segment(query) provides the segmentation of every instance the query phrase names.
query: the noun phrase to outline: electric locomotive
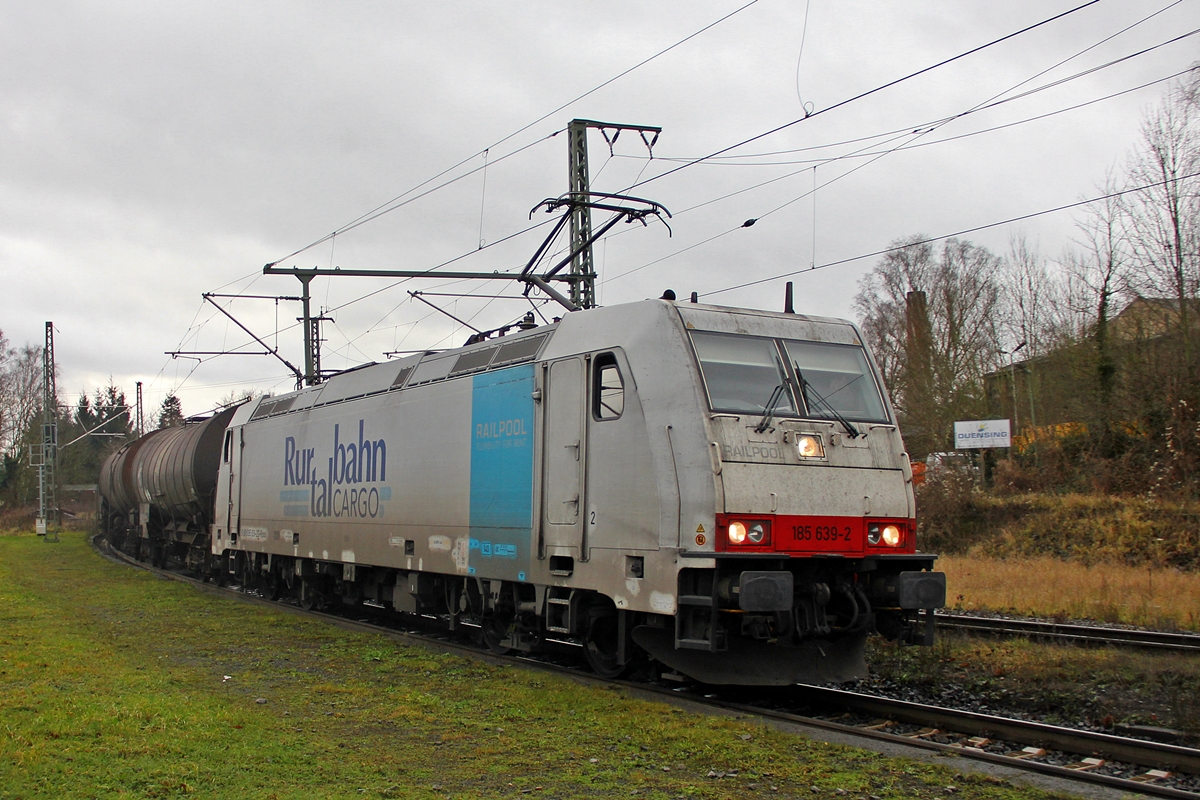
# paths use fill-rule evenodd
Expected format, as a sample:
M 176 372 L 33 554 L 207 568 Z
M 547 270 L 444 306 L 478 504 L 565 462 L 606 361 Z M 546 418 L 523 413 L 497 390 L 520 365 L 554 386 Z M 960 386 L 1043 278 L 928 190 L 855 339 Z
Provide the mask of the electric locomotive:
M 101 484 L 110 535 L 128 549 L 278 595 L 288 592 L 304 605 L 369 603 L 402 612 L 443 617 L 453 629 L 477 631 L 492 648 L 530 650 L 550 638 L 575 640 L 599 674 L 616 675 L 638 660 L 711 684 L 773 685 L 851 680 L 865 675 L 864 646 L 871 633 L 926 646 L 933 641 L 933 610 L 945 604 L 945 577 L 933 569 L 936 557 L 916 550 L 915 504 L 908 458 L 877 369 L 854 324 L 842 320 L 663 300 L 581 310 L 555 322 L 444 351 L 359 367 L 293 393 L 256 399 L 175 435 L 178 457 L 147 458 L 162 430 L 127 446 L 105 464 Z

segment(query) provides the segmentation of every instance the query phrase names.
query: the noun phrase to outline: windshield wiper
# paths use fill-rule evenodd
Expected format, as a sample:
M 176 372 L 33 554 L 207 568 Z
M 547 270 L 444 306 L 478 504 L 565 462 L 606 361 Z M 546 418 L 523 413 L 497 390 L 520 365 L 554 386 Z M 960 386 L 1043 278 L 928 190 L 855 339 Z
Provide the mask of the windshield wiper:
M 857 428 L 841 415 L 834 406 L 815 389 L 803 376 L 798 364 L 794 361 L 793 365 L 801 386 L 801 392 L 806 402 L 810 402 L 816 406 L 822 407 L 824 411 L 843 426 L 852 439 L 862 435 Z
M 784 396 L 785 384 L 779 384 L 774 389 L 764 409 L 764 416 L 754 429 L 756 433 L 762 433 L 766 431 L 777 407 Z

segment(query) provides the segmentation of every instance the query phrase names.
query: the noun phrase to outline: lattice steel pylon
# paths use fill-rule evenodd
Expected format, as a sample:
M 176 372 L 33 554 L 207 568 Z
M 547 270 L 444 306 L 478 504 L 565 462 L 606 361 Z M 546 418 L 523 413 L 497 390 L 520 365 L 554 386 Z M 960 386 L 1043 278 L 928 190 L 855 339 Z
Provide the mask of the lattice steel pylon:
M 321 345 L 324 340 L 321 337 L 320 322 L 334 321 L 319 311 L 315 317 L 311 315 L 311 306 L 310 283 L 313 275 L 298 275 L 302 285 L 302 317 L 296 320 L 303 324 L 305 349 L 305 370 L 302 381 L 305 386 L 319 385 L 323 380 L 321 361 Z
M 611 150 L 622 130 L 634 130 L 640 134 L 643 142 L 651 153 L 661 131 L 660 127 L 609 123 L 574 118 L 568 125 L 569 173 L 568 197 L 576 203 L 572 208 L 570 225 L 571 247 L 575 254 L 570 267 L 570 300 L 580 308 L 587 309 L 596 306 L 595 281 L 596 277 L 591 239 L 592 234 L 591 209 L 587 204 L 591 194 L 587 146 L 587 132 L 589 128 L 600 130 Z
M 570 268 L 570 274 L 573 278 L 570 284 L 570 300 L 581 308 L 590 308 L 595 305 L 594 288 L 594 269 L 592 248 L 581 246 L 591 238 L 591 208 L 582 205 L 574 207 L 571 214 L 570 241 L 572 249 L 577 251 Z M 587 136 L 588 120 L 571 120 L 568 127 L 569 167 L 569 199 L 582 203 L 589 199 L 590 181 L 587 148 Z
M 139 438 L 144 435 L 144 416 L 143 393 L 143 382 L 139 381 L 136 384 L 136 420 L 135 425 L 136 437 Z
M 45 536 L 45 541 L 58 542 L 59 510 L 57 499 L 57 477 L 56 473 L 57 451 L 57 399 L 55 367 L 53 322 L 47 321 L 45 325 L 45 341 L 43 351 L 43 384 L 41 444 L 34 447 L 40 450 L 39 468 L 39 504 L 38 533 Z M 31 452 L 31 460 L 36 455 Z

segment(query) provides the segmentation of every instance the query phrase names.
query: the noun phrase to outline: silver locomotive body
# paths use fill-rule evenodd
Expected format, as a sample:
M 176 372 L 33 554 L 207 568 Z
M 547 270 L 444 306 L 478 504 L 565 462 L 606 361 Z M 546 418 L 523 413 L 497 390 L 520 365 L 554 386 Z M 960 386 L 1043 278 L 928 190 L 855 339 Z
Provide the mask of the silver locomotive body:
M 875 368 L 853 325 L 843 321 L 661 301 L 642 302 L 569 314 L 561 322 L 454 350 L 359 368 L 298 392 L 240 406 L 225 429 L 208 540 L 213 564 L 273 593 L 289 590 L 305 604 L 366 601 L 403 611 L 444 616 L 453 627 L 477 624 L 492 647 L 530 649 L 546 637 L 580 640 L 595 670 L 613 675 L 645 655 L 668 668 L 709 683 L 769 685 L 851 679 L 865 674 L 863 647 L 872 631 L 917 644 L 932 641 L 932 609 L 944 604 L 944 575 L 931 571 L 935 557 L 915 552 L 915 509 L 907 457 Z

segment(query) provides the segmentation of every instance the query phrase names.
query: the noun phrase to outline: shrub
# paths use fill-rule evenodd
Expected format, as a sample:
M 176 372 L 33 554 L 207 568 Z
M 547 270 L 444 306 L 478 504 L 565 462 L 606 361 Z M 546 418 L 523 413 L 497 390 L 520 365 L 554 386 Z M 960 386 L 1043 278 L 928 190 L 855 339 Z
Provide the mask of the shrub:
M 1167 567 L 1191 571 L 1200 570 L 1200 508 L 1195 502 L 1077 493 L 1059 495 L 1030 493 L 1015 495 L 988 494 L 946 481 L 924 485 L 918 496 L 919 540 L 923 549 L 954 554 L 971 553 L 992 558 L 1025 558 L 1045 556 L 1086 564 L 1119 563 L 1132 566 Z

